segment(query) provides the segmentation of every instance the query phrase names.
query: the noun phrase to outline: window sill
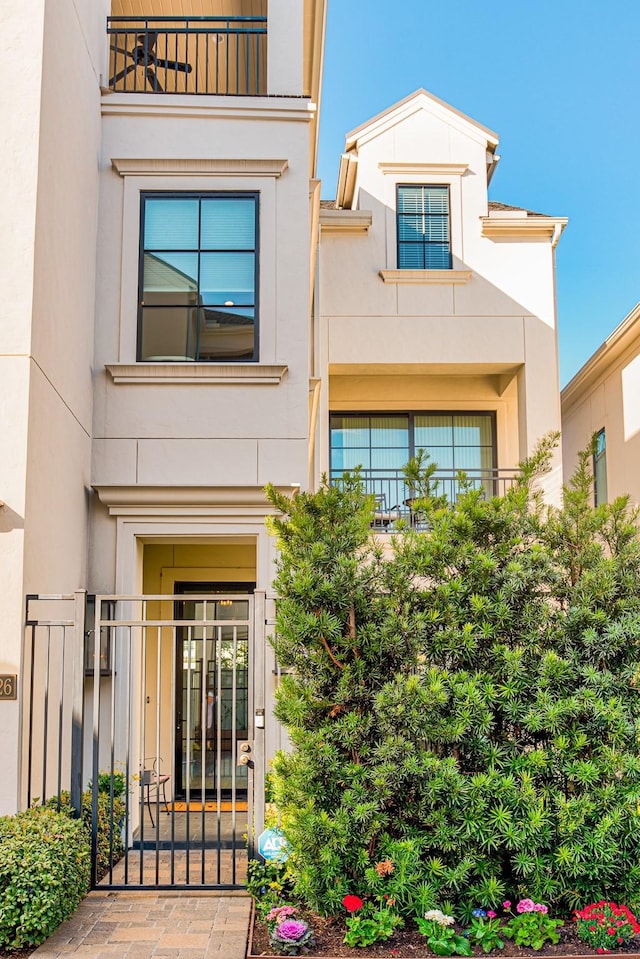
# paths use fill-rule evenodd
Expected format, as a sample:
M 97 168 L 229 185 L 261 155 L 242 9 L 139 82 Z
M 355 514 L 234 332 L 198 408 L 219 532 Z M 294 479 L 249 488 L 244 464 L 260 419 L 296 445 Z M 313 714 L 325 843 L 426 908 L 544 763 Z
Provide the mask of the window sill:
M 379 275 L 385 283 L 398 284 L 465 284 L 471 279 L 472 271 L 468 270 L 419 270 L 403 269 L 401 270 L 380 270 Z
M 236 364 L 219 364 L 186 362 L 182 363 L 174 362 L 142 362 L 133 364 L 107 364 L 106 368 L 116 384 L 184 384 L 207 385 L 211 384 L 224 385 L 279 385 L 288 369 L 287 365 L 267 365 L 240 363 Z

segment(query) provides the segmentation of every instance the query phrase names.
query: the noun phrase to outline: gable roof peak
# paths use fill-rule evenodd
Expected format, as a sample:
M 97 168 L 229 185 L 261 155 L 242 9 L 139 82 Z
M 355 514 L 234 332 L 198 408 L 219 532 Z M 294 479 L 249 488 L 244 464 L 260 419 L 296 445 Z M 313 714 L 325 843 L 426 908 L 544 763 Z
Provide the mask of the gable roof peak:
M 487 144 L 487 148 L 494 151 L 498 144 L 498 134 L 474 120 L 454 107 L 423 88 L 420 88 L 363 123 L 348 133 L 346 137 L 346 151 L 357 150 L 358 143 L 366 139 L 370 139 L 407 114 L 414 112 L 421 108 L 437 113 L 448 113 L 462 122 L 463 126 L 471 127 L 477 133 L 481 133 Z

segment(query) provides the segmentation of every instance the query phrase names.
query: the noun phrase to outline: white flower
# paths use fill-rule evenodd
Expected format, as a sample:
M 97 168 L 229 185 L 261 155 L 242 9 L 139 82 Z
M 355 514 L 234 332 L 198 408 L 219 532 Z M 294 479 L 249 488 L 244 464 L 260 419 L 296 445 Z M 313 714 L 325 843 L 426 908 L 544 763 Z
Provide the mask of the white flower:
M 424 916 L 425 920 L 433 921 L 442 926 L 449 926 L 454 924 L 454 917 L 445 915 L 441 910 L 435 909 L 426 912 Z

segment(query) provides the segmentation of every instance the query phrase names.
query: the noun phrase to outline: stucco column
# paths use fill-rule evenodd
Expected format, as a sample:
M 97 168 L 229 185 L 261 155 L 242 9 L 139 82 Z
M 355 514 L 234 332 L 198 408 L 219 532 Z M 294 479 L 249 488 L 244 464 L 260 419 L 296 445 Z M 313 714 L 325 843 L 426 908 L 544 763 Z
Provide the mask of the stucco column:
M 270 0 L 268 8 L 268 48 L 267 52 L 268 68 L 267 93 L 272 96 L 277 95 L 302 96 L 303 60 L 303 3 L 299 0 Z

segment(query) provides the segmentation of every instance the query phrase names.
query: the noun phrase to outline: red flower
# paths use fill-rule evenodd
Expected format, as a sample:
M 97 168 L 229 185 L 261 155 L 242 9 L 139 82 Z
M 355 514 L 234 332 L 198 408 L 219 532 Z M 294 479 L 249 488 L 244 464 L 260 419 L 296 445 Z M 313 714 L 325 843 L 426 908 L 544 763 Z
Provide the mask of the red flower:
M 363 906 L 363 901 L 357 896 L 348 894 L 343 898 L 342 903 L 345 908 L 349 913 L 353 913 L 359 911 Z

